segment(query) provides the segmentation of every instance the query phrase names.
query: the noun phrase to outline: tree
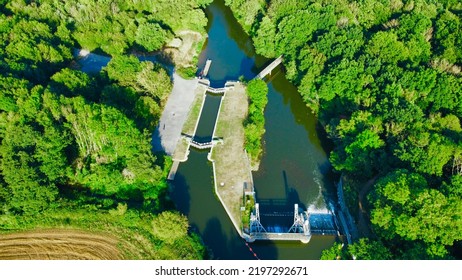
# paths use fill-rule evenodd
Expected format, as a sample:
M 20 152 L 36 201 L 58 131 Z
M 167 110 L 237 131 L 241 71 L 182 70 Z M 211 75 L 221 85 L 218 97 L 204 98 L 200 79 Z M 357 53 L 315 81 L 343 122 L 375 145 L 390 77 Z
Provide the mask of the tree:
M 461 234 L 462 222 L 458 217 L 462 212 L 462 208 L 460 202 L 460 198 L 452 197 L 447 197 L 438 190 L 427 188 L 427 181 L 420 175 L 404 170 L 397 170 L 380 179 L 376 184 L 374 192 L 370 194 L 369 199 L 373 206 L 371 213 L 371 222 L 376 228 L 376 232 L 385 239 L 392 240 L 398 237 L 409 240 L 420 240 L 428 244 L 427 252 L 430 256 L 439 257 L 446 255 L 445 245 L 452 245 L 454 241 L 462 238 Z
M 72 70 L 68 68 L 65 68 L 60 71 L 56 73 L 51 77 L 52 83 L 50 83 L 51 90 L 59 94 L 70 96 L 76 96 L 81 95 L 87 98 L 87 99 L 96 101 L 99 100 L 99 95 L 97 89 L 96 82 L 85 73 L 77 70 Z
M 18 122 L 11 122 L 7 124 L 5 133 L 0 150 L 2 160 L 0 168 L 3 179 L 7 185 L 7 189 L 9 194 L 6 199 L 7 203 L 7 209 L 11 209 L 14 213 L 32 215 L 37 214 L 49 207 L 49 204 L 54 201 L 58 193 L 56 186 L 54 182 L 60 175 L 50 171 L 47 159 L 43 159 L 40 155 L 40 151 L 36 152 L 36 149 L 40 149 L 37 145 L 43 145 L 44 139 L 40 139 L 40 134 L 30 126 L 22 124 Z M 55 151 L 53 145 L 50 145 L 52 149 L 51 154 Z M 58 159 L 57 166 L 61 165 Z M 53 139 L 53 141 L 59 142 L 59 140 Z M 51 178 L 45 176 L 51 174 Z M 49 159 L 54 159 L 51 155 Z M 43 175 L 43 171 L 48 172 Z
M 345 251 L 344 244 L 339 242 L 335 242 L 331 247 L 322 251 L 321 260 L 335 260 L 348 259 L 348 258 Z
M 256 52 L 264 56 L 269 57 L 276 57 L 275 42 L 276 31 L 276 27 L 272 20 L 266 15 L 261 22 L 258 30 L 254 39 L 254 43 L 256 50 Z
M 113 57 L 106 67 L 106 70 L 109 78 L 118 82 L 123 86 L 130 86 L 136 81 L 136 77 L 137 73 L 141 71 L 142 67 L 140 62 L 138 58 L 132 55 L 127 56 L 123 55 L 124 56 L 119 56 Z
M 165 43 L 168 37 L 167 33 L 159 24 L 155 23 L 145 23 L 139 25 L 137 29 L 136 34 L 135 41 L 147 51 L 152 51 L 160 49 Z
M 155 217 L 152 222 L 152 226 L 154 235 L 163 241 L 167 243 L 172 244 L 179 240 L 184 239 L 187 235 L 189 226 L 187 218 L 183 215 L 176 212 L 164 211 Z
M 462 51 L 460 51 L 460 46 L 461 41 L 456 34 L 460 33 L 461 27 L 460 18 L 450 11 L 446 10 L 445 12 L 441 14 L 436 22 L 435 27 L 435 38 L 437 41 L 436 47 L 437 46 L 438 53 L 442 55 L 445 59 L 451 63 L 460 62 L 462 59 Z
M 379 241 L 373 241 L 366 238 L 362 238 L 353 244 L 348 246 L 348 251 L 354 259 L 359 260 L 388 260 L 392 258 L 390 251 Z
M 264 111 L 269 98 L 267 97 L 268 89 L 266 83 L 262 80 L 258 79 L 254 79 L 248 83 L 246 91 L 249 99 L 249 112 L 244 124 L 245 144 L 245 150 L 249 153 L 252 164 L 255 165 L 262 153 L 262 137 L 265 131 L 264 126 L 265 121 L 264 116 Z
M 409 56 L 409 51 L 404 44 L 399 40 L 397 35 L 392 32 L 388 32 L 380 31 L 375 33 L 366 48 L 366 53 L 379 58 L 384 62 L 395 64 L 401 61 L 406 60 Z

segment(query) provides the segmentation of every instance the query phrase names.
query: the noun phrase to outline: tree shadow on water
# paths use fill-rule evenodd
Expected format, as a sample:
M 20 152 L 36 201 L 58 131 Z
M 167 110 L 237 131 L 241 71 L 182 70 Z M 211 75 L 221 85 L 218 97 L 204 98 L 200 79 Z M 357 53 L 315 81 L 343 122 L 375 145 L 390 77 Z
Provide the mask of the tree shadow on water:
M 190 188 L 185 177 L 180 173 L 178 171 L 173 182 L 170 182 L 170 197 L 174 203 L 176 209 L 182 213 L 187 216 L 189 214 L 191 201 Z
M 154 131 L 152 135 L 151 142 L 152 147 L 154 152 L 165 152 L 165 150 L 162 145 L 161 143 L 161 139 L 159 130 L 159 126 L 157 126 Z
M 224 231 L 222 223 L 216 216 L 208 220 L 205 230 L 202 235 L 204 242 L 211 252 L 210 258 L 215 259 L 238 260 L 256 260 L 257 258 L 264 259 L 277 259 L 277 251 L 275 247 L 264 248 L 264 254 L 259 256 L 257 252 L 253 251 L 254 244 L 250 243 L 246 245 L 246 241 L 240 237 L 234 227 L 224 227 L 229 229 L 226 234 L 226 228 Z M 253 256 L 255 252 L 257 256 Z
M 294 204 L 298 204 L 300 208 L 307 208 L 301 201 L 298 193 L 295 187 L 291 186 L 288 179 L 287 172 L 283 169 L 282 174 L 284 183 L 284 187 L 285 197 L 281 199 L 260 199 L 257 192 L 257 202 L 261 205 L 260 209 L 269 209 L 270 212 L 293 212 L 294 208 Z

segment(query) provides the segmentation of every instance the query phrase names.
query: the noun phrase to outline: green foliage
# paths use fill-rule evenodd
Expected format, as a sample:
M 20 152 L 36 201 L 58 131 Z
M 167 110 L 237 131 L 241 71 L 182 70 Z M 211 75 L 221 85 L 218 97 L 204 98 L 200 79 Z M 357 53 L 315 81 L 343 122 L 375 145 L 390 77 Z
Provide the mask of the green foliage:
M 339 260 L 344 259 L 346 258 L 344 246 L 343 244 L 339 242 L 335 242 L 331 247 L 322 251 L 321 260 Z
M 266 83 L 262 80 L 258 79 L 254 79 L 248 83 L 246 91 L 249 99 L 249 110 L 247 118 L 244 125 L 245 141 L 245 148 L 250 156 L 250 161 L 254 164 L 258 161 L 262 153 L 262 137 L 265 131 L 264 124 L 265 121 L 264 116 L 264 110 L 268 101 L 267 95 L 268 91 Z
M 275 45 L 276 27 L 275 25 L 268 16 L 265 16 L 261 22 L 255 38 L 254 39 L 254 43 L 256 50 L 256 52 L 264 56 L 269 57 L 276 57 Z
M 394 64 L 407 59 L 409 56 L 409 50 L 405 47 L 404 43 L 398 40 L 398 36 L 394 33 L 390 32 L 378 31 L 380 32 L 375 33 L 366 47 L 366 53 L 374 57 L 378 57 L 382 61 Z
M 111 59 L 106 68 L 109 78 L 118 82 L 121 86 L 130 87 L 136 90 L 139 94 L 148 96 L 156 100 L 157 102 L 162 104 L 165 100 L 172 87 L 169 77 L 165 69 L 148 61 L 140 62 L 138 58 L 132 55 L 128 56 L 118 56 Z
M 108 2 L 104 0 L 34 1 L 11 0 L 1 7 L 0 18 L 0 229 L 9 231 L 42 228 L 67 227 L 109 232 L 127 241 L 137 240 L 143 244 L 142 255 L 130 251 L 128 257 L 164 259 L 198 259 L 204 256 L 203 246 L 196 235 L 188 233 L 187 218 L 178 214 L 163 219 L 162 229 L 171 227 L 177 235 L 173 244 L 155 235 L 150 220 L 158 221 L 167 214 L 156 220 L 152 213 L 162 212 L 167 188 L 166 177 L 172 161 L 164 155 L 153 155 L 150 133 L 157 123 L 172 85 L 167 71 L 158 65 L 125 54 L 128 49 L 137 45 L 147 51 L 157 50 L 177 31 L 188 29 L 203 32 L 206 22 L 204 14 L 199 8 L 208 3 L 208 0 L 176 1 L 174 6 L 165 0 L 128 2 L 120 1 Z M 104 71 L 91 75 L 70 68 L 73 47 L 83 47 L 91 50 L 98 49 L 114 56 Z
M 460 15 L 459 17 L 450 11 L 446 11 L 441 14 L 436 22 L 435 27 L 435 38 L 437 42 L 437 50 L 439 54 L 449 62 L 451 63 L 462 62 L 462 51 L 460 47 L 462 46 L 462 39 L 456 34 L 460 34 L 462 27 L 460 20 Z
M 0 68 L 4 69 L 1 73 L 10 73 L 18 77 L 25 77 L 36 82 L 41 82 L 47 79 L 49 75 L 69 62 L 72 57 L 70 46 L 70 42 L 59 37 L 55 33 L 55 29 L 43 22 L 36 20 L 28 20 L 17 17 L 0 17 L 0 47 Z
M 167 32 L 161 28 L 160 24 L 152 23 L 145 23 L 147 24 L 142 24 L 138 26 L 136 33 L 135 41 L 147 51 L 152 51 L 160 49 L 163 46 L 167 39 Z
M 97 49 L 114 56 L 123 54 L 129 49 L 137 45 L 148 52 L 160 49 L 171 35 L 182 30 L 192 30 L 200 32 L 204 32 L 207 21 L 204 13 L 200 8 L 209 3 L 211 0 L 194 0 L 186 1 L 182 0 L 168 1 L 164 0 L 146 1 L 113 1 L 109 3 L 104 0 L 91 1 L 81 0 L 72 0 L 64 2 L 49 0 L 31 3 L 19 0 L 12 0 L 5 6 L 14 13 L 27 16 L 32 19 L 52 23 L 57 30 L 57 35 L 63 39 L 76 41 L 80 47 L 91 51 Z M 38 53 L 26 44 L 19 44 L 30 57 L 38 57 Z M 53 52 L 53 49 L 45 49 L 50 57 L 63 52 Z
M 182 77 L 182 78 L 186 79 L 190 79 L 196 77 L 196 68 L 194 67 L 187 67 L 185 68 L 181 67 L 176 69 L 176 73 Z
M 183 215 L 175 212 L 165 211 L 155 217 L 152 222 L 153 231 L 154 235 L 163 241 L 169 244 L 173 244 L 178 240 L 185 238 L 187 235 L 189 226 L 187 218 Z
M 52 82 L 50 84 L 52 91 L 69 97 L 74 96 L 80 95 L 85 97 L 90 100 L 99 100 L 98 91 L 95 80 L 83 72 L 76 70 L 72 70 L 68 68 L 65 68 L 60 71 L 54 74 L 51 78 Z
M 344 244 L 337 242 L 331 247 L 322 251 L 321 260 L 384 260 L 388 260 L 392 258 L 391 252 L 379 241 L 373 241 L 366 238 L 362 238 L 352 244 L 344 247 Z
M 371 223 L 376 226 L 377 233 L 384 238 L 390 240 L 395 240 L 401 238 L 409 240 L 420 240 L 428 244 L 427 252 L 429 256 L 438 257 L 443 257 L 448 253 L 444 248 L 445 245 L 452 245 L 454 241 L 462 238 L 460 229 L 462 228 L 461 220 L 458 218 L 462 211 L 460 195 L 452 196 L 446 196 L 441 192 L 427 187 L 427 182 L 421 175 L 410 172 L 406 170 L 398 170 L 389 174 L 378 181 L 375 187 L 375 191 L 368 197 L 373 206 L 371 213 Z M 439 249 L 435 251 L 438 246 Z
M 266 4 L 264 0 L 237 0 L 233 1 L 227 0 L 224 3 L 232 9 L 236 16 L 236 18 L 243 28 L 247 33 L 251 31 L 252 26 L 265 5 Z
M 363 238 L 353 244 L 348 246 L 348 250 L 349 254 L 351 254 L 354 259 L 361 260 L 389 260 L 392 256 L 390 252 L 381 242 L 377 241 L 372 241 L 366 238 Z
M 252 212 L 253 214 L 255 204 L 254 197 L 252 196 L 247 195 L 245 196 L 244 197 L 244 205 L 245 209 L 242 213 L 241 217 L 242 221 L 242 226 L 244 230 L 248 230 L 250 226 L 250 217 Z

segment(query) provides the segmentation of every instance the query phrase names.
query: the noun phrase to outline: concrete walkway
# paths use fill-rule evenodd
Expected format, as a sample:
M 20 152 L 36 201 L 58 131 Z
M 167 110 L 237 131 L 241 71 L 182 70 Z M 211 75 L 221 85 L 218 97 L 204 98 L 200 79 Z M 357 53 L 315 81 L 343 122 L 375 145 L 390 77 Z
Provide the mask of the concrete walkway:
M 178 141 L 180 138 L 183 125 L 187 117 L 195 96 L 195 91 L 199 79 L 185 80 L 175 73 L 173 75 L 173 88 L 171 93 L 168 98 L 166 105 L 160 119 L 159 124 L 154 131 L 152 139 L 152 144 L 155 151 L 163 151 L 168 155 L 173 155 L 175 149 Z

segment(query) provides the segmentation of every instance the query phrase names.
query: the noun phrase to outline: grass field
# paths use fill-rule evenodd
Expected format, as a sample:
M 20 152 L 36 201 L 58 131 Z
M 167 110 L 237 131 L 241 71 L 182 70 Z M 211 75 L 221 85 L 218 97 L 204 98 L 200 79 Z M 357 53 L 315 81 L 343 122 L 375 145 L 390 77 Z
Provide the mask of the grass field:
M 70 229 L 48 229 L 46 230 L 36 230 L 0 235 L 0 259 L 5 260 L 11 259 L 20 260 L 53 260 L 58 259 L 62 260 L 66 259 L 79 260 L 110 260 L 121 259 L 122 256 L 118 248 L 119 239 L 109 235 Z

